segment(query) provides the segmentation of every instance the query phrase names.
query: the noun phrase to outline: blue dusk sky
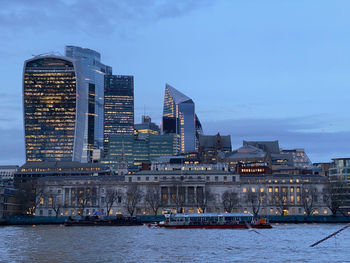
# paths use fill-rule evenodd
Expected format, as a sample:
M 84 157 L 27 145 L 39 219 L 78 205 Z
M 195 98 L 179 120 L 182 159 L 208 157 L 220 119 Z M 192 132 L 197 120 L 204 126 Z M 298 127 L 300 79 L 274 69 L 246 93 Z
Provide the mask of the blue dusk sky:
M 135 75 L 135 122 L 139 123 L 144 110 L 158 125 L 161 121 L 165 83 L 170 84 L 194 100 L 197 114 L 202 123 L 205 134 L 231 134 L 233 149 L 240 147 L 243 140 L 278 140 L 282 149 L 304 148 L 312 162 L 330 161 L 333 157 L 350 157 L 350 20 L 349 15 L 350 1 L 260 0 L 108 0 L 0 0 L 0 70 L 1 74 L 0 97 L 0 164 L 21 164 L 25 163 L 22 100 L 22 80 L 23 62 L 35 55 L 51 52 L 57 52 L 63 55 L 65 45 L 75 45 L 93 49 L 101 53 L 103 63 L 112 66 L 114 74 Z

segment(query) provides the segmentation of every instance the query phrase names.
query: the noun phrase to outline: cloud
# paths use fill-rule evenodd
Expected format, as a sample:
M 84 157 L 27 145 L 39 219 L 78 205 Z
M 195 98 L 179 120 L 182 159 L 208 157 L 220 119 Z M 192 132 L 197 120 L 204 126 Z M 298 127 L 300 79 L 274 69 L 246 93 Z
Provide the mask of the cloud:
M 0 0 L 0 5 L 3 1 L 2 7 L 6 5 L 6 8 L 0 9 L 0 32 L 13 32 L 14 29 L 21 31 L 26 30 L 34 30 L 39 33 L 40 32 L 57 29 L 62 29 L 67 31 L 91 33 L 99 32 L 105 34 L 117 30 L 122 30 L 125 25 L 136 25 L 143 26 L 150 22 L 162 19 L 182 16 L 209 4 L 209 0 L 178 0 L 174 1 L 170 0 L 117 0 L 101 0 L 97 1 L 89 0 L 77 0 L 73 1 L 63 0 L 48 1 L 44 0 L 16 0 L 10 1 Z
M 208 121 L 203 123 L 205 134 L 215 134 L 218 132 L 223 135 L 231 135 L 231 140 L 234 148 L 240 147 L 243 140 L 279 140 L 280 147 L 285 149 L 304 148 L 312 161 L 317 162 L 324 161 L 329 162 L 331 158 L 340 157 L 350 157 L 350 130 L 332 130 L 328 125 L 329 121 L 323 119 L 319 117 L 311 116 L 306 117 L 282 119 L 245 119 L 218 121 Z

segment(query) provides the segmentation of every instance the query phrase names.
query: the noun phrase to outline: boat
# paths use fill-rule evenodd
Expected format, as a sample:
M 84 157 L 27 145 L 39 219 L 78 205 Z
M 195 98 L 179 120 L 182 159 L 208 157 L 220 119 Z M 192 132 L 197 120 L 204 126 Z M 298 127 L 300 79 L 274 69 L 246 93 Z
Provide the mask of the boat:
M 116 216 L 118 217 L 103 217 L 101 218 L 97 216 L 88 216 L 77 218 L 75 218 L 69 217 L 64 223 L 65 226 L 130 226 L 143 225 L 143 223 L 136 217 L 125 217 L 121 215 Z
M 191 229 L 195 228 L 216 229 L 250 229 L 254 228 L 259 229 L 268 229 L 272 227 L 266 218 L 258 218 L 249 213 L 224 213 L 220 214 L 216 213 L 195 213 L 191 214 L 172 214 L 167 217 L 165 221 L 158 223 L 158 227 L 161 227 L 177 229 Z

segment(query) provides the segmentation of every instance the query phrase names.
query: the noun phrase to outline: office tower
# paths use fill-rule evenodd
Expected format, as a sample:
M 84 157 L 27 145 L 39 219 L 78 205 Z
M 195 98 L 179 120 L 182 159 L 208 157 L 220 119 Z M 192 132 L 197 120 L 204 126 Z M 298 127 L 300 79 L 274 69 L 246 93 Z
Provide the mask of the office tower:
M 51 56 L 38 56 L 24 62 L 23 90 L 24 122 L 25 134 L 26 156 L 26 161 L 82 161 L 83 157 L 84 140 L 88 95 L 83 83 L 82 67 L 79 61 L 67 57 Z
M 104 75 L 112 75 L 112 68 L 101 63 L 101 54 L 91 49 L 74 46 L 66 46 L 65 52 L 67 57 L 78 59 L 81 64 L 84 77 L 82 78 L 84 88 L 88 91 L 88 98 L 87 129 L 84 136 L 87 141 L 87 148 L 85 149 L 87 157 L 87 161 L 91 161 L 94 149 L 103 149 L 104 129 Z
M 203 130 L 202 127 L 201 122 L 200 122 L 198 117 L 196 113 L 195 116 L 195 133 L 196 131 L 195 140 L 195 151 L 198 152 L 199 148 L 199 136 L 203 134 Z
M 105 109 L 104 114 L 104 152 L 106 157 L 109 153 L 109 135 L 134 135 L 134 83 L 133 76 L 127 76 L 105 75 L 105 84 L 104 105 Z
M 151 121 L 151 117 L 147 116 L 142 116 L 142 123 L 134 125 L 135 133 L 138 139 L 146 139 L 148 138 L 150 134 L 160 134 L 160 130 L 158 125 L 157 125 Z
M 195 123 L 197 118 L 199 125 L 201 124 L 195 114 L 195 105 L 193 101 L 188 97 L 177 90 L 170 85 L 166 84 L 164 101 L 163 116 L 163 133 L 175 133 L 177 136 L 177 153 L 191 152 L 195 151 L 196 145 L 196 125 Z

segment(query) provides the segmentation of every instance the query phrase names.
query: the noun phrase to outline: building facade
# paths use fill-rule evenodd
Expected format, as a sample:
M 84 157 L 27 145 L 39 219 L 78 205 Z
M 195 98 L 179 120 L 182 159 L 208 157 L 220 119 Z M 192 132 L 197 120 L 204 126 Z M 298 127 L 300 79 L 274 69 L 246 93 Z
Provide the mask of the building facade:
M 111 193 L 114 193 L 114 201 L 110 207 L 109 215 L 121 214 L 129 215 L 153 214 L 171 210 L 180 213 L 221 212 L 229 211 L 240 212 L 249 212 L 261 215 L 329 215 L 330 211 L 323 202 L 322 195 L 325 177 L 319 176 L 301 176 L 279 175 L 249 176 L 241 176 L 225 171 L 187 171 L 143 171 L 135 174 L 122 177 L 58 177 L 42 178 L 40 184 L 44 192 L 51 193 L 48 197 L 42 196 L 36 211 L 36 215 L 55 216 L 54 207 L 57 211 L 57 204 L 55 200 L 60 203 L 59 215 L 74 215 L 78 214 L 91 215 L 98 211 L 106 214 L 107 208 L 107 200 L 111 200 Z M 141 198 L 131 207 L 129 201 L 136 192 Z M 225 195 L 231 195 L 232 206 L 228 207 L 225 203 Z M 312 205 L 309 203 L 312 198 Z
M 26 157 L 26 161 L 70 161 L 89 162 L 91 158 L 93 149 L 103 148 L 103 98 L 104 74 L 111 74 L 111 68 L 102 64 L 99 60 L 101 55 L 95 51 L 72 46 L 66 46 L 66 57 L 50 55 L 46 56 L 37 56 L 24 62 L 23 89 L 23 99 Z
M 82 67 L 83 75 L 84 75 L 82 84 L 88 95 L 87 122 L 86 126 L 87 126 L 84 137 L 87 142 L 87 149 L 83 149 L 86 153 L 86 160 L 82 161 L 91 161 L 94 149 L 103 149 L 103 140 L 104 122 L 103 118 L 104 114 L 104 75 L 112 75 L 112 68 L 101 63 L 101 54 L 91 49 L 74 46 L 65 46 L 65 56 L 79 60 Z
M 110 135 L 123 135 L 130 136 L 134 134 L 134 81 L 133 76 L 110 75 L 105 77 L 105 92 L 104 103 L 105 107 L 104 118 L 104 150 L 105 156 L 109 156 L 109 139 Z
M 196 118 L 195 111 L 195 105 L 192 99 L 191 99 L 171 86 L 166 84 L 164 101 L 163 116 L 162 127 L 163 133 L 175 133 L 177 137 L 177 143 L 178 147 L 177 152 L 179 153 L 194 152 L 196 147 L 196 120 L 200 124 L 198 117 Z M 198 126 L 197 130 L 199 130 Z
M 231 143 L 231 139 L 230 135 L 225 136 L 221 136 L 219 133 L 215 135 L 199 135 L 199 147 L 198 152 L 200 160 L 203 163 L 215 163 L 223 161 L 224 158 L 226 154 L 230 153 L 232 149 Z
M 83 161 L 84 157 L 83 149 L 87 147 L 87 141 L 84 140 L 84 135 L 86 131 L 88 96 L 87 92 L 83 85 L 83 78 L 82 67 L 79 61 L 67 57 L 46 56 L 42 57 L 38 57 L 25 61 L 24 68 L 23 91 L 24 125 L 25 131 L 26 161 Z
M 5 181 L 12 181 L 14 179 L 14 175 L 17 170 L 18 170 L 19 166 L 17 165 L 0 165 L 0 180 Z

